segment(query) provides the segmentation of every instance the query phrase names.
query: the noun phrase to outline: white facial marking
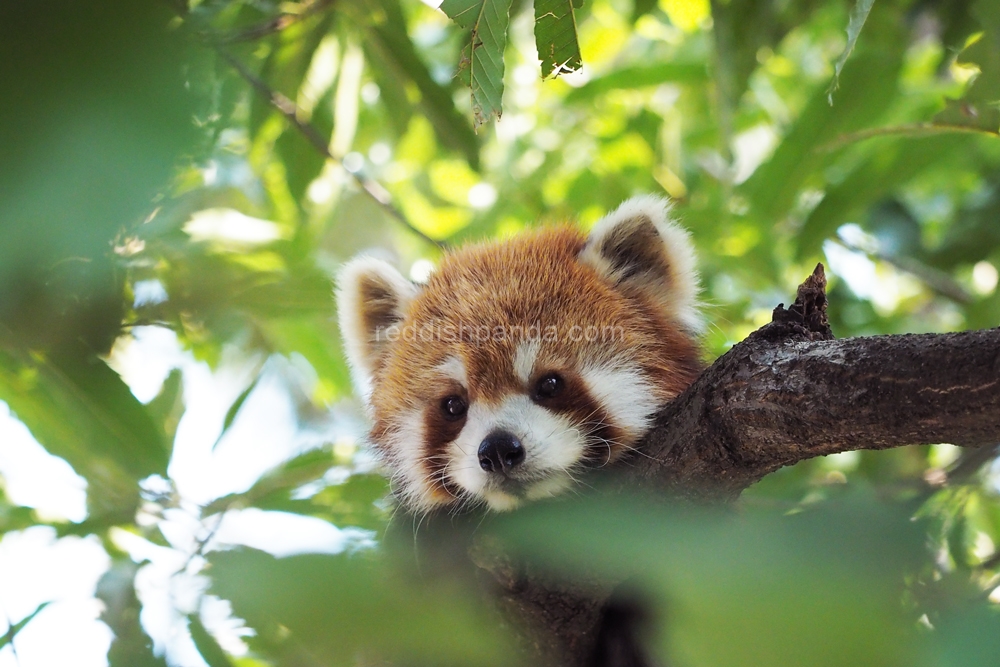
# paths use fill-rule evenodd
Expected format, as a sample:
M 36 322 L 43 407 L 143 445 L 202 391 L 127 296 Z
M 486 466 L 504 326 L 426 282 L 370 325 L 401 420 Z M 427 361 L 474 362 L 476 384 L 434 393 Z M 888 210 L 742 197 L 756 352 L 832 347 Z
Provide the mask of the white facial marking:
M 529 382 L 540 348 L 542 342 L 537 339 L 533 339 L 528 341 L 524 341 L 518 344 L 514 357 L 513 368 L 516 377 L 525 385 Z
M 526 497 L 530 500 L 536 500 L 557 495 L 569 487 L 573 481 L 569 474 L 562 472 L 553 475 L 529 487 L 526 493 Z
M 520 503 L 519 499 L 514 496 L 500 491 L 489 489 L 485 489 L 482 495 L 491 509 L 495 511 L 509 511 L 515 509 Z
M 648 428 L 652 417 L 658 406 L 651 383 L 638 368 L 623 362 L 609 364 L 583 369 L 581 374 L 591 395 L 607 412 L 615 424 L 624 430 L 632 437 L 636 437 Z
M 508 398 L 497 408 L 487 408 L 477 404 L 470 406 L 466 424 L 461 434 L 449 447 L 448 474 L 452 480 L 472 495 L 486 501 L 493 510 L 511 509 L 520 501 L 517 497 L 491 486 L 491 476 L 480 467 L 478 453 L 480 445 L 487 435 L 496 430 L 505 430 L 513 434 L 522 442 L 526 455 L 524 462 L 515 470 L 514 477 L 524 479 L 528 484 L 525 496 L 531 497 L 545 497 L 568 485 L 571 481 L 566 471 L 579 462 L 585 450 L 585 439 L 579 427 L 568 418 L 554 413 L 533 403 L 526 395 L 515 395 Z
M 439 503 L 433 499 L 433 486 L 422 460 L 423 452 L 421 445 L 424 441 L 425 433 L 422 411 L 417 410 L 409 413 L 401 419 L 399 429 L 390 436 L 386 444 L 390 467 L 393 471 L 392 484 L 400 494 L 404 503 L 412 507 L 419 512 L 425 512 L 434 508 Z
M 462 361 L 457 357 L 452 356 L 448 358 L 436 367 L 439 372 L 447 378 L 455 380 L 464 387 L 468 387 L 468 381 L 466 369 Z

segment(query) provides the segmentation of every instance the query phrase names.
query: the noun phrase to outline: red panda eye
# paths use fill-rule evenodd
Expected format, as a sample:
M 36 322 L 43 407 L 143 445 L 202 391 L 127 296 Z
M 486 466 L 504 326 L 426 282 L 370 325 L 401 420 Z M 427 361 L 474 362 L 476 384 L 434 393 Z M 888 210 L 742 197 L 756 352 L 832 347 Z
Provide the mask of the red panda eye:
M 464 399 L 459 396 L 453 395 L 443 399 L 441 403 L 441 408 L 446 419 L 451 420 L 457 420 L 463 417 L 467 410 L 467 405 Z
M 558 374 L 551 373 L 542 377 L 538 382 L 535 389 L 535 399 L 546 399 L 554 397 L 562 390 L 564 383 L 562 379 Z

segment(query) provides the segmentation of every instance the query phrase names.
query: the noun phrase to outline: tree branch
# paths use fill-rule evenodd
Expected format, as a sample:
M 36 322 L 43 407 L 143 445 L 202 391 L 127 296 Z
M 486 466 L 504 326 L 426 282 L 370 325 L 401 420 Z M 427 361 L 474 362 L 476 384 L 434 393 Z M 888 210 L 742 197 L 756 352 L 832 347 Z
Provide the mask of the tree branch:
M 1000 440 L 1000 329 L 937 335 L 894 335 L 834 340 L 827 321 L 824 268 L 819 264 L 790 308 L 776 307 L 772 320 L 711 365 L 692 386 L 659 413 L 654 426 L 638 447 L 645 455 L 629 459 L 617 484 L 620 490 L 651 486 L 688 499 L 733 500 L 746 488 L 777 469 L 813 457 L 847 451 L 945 442 L 968 447 L 995 446 Z M 584 667 L 591 664 L 605 603 L 614 582 L 559 585 L 508 563 L 502 554 L 474 559 L 499 586 L 499 603 L 525 630 L 535 663 Z M 646 663 L 629 661 L 621 664 L 633 667 Z
M 667 487 L 684 495 L 720 494 L 731 498 L 776 469 L 813 457 L 861 449 L 884 449 L 915 444 L 949 443 L 975 447 L 1000 443 L 1000 329 L 945 334 L 893 335 L 833 340 L 825 319 L 825 294 L 815 286 L 822 280 L 822 266 L 799 290 L 799 298 L 787 312 L 779 305 L 773 322 L 758 330 L 714 363 L 682 396 L 663 410 L 641 448 L 652 458 L 632 469 L 629 482 L 641 481 Z

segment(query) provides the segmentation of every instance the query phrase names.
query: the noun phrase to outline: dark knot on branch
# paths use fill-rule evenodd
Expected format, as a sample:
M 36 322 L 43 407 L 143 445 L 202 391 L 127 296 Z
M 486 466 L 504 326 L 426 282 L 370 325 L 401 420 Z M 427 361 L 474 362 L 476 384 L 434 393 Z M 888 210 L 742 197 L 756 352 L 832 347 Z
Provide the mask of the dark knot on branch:
M 771 339 L 794 337 L 804 337 L 808 340 L 813 341 L 834 339 L 827 315 L 826 280 L 823 263 L 818 263 L 812 274 L 798 287 L 795 301 L 787 310 L 782 303 L 773 310 L 771 323 L 754 334 Z

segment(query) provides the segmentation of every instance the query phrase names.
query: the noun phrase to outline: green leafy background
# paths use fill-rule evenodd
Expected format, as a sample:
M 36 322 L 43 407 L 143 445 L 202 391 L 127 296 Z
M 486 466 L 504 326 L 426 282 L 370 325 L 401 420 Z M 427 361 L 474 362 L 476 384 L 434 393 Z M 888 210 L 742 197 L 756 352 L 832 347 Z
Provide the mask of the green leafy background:
M 28 576 L 4 564 L 17 545 L 43 534 L 46 549 L 82 544 L 100 555 L 100 598 L 110 665 L 517 664 L 516 641 L 451 554 L 430 557 L 418 547 L 423 523 L 394 511 L 388 488 L 359 443 L 364 421 L 341 352 L 331 295 L 337 266 L 360 250 L 379 252 L 418 278 L 451 246 L 561 220 L 588 226 L 633 193 L 667 194 L 701 254 L 709 361 L 762 324 L 819 260 L 831 268 L 830 313 L 837 336 L 960 330 L 1000 325 L 1000 3 L 888 0 L 773 2 L 765 0 L 445 0 L 439 11 L 416 0 L 331 1 L 196 0 L 156 3 L 46 1 L 0 4 L 0 398 L 16 422 L 85 481 L 87 507 L 73 520 L 24 499 L 10 441 L 0 449 L 0 576 Z M 944 444 L 819 458 L 779 471 L 748 491 L 733 512 L 692 514 L 650 498 L 553 502 L 503 517 L 472 517 L 477 541 L 499 545 L 557 576 L 624 572 L 652 611 L 648 643 L 661 659 L 681 665 L 984 665 L 997 661 L 1000 522 L 995 449 L 967 452 Z M 178 470 L 194 436 L 178 426 L 193 412 L 197 368 L 236 380 L 203 454 L 271 461 L 239 432 L 241 422 L 278 412 L 264 402 L 278 390 L 293 407 L 292 437 L 271 467 L 239 487 L 193 498 Z M 308 518 L 344 537 L 339 553 L 289 555 L 249 531 L 238 549 L 215 534 L 227 516 L 252 509 L 255 517 Z M 28 606 L 0 587 L 0 659 L 33 664 L 32 625 L 59 641 L 59 590 Z M 180 350 L 150 391 L 126 371 L 128 349 L 157 332 Z M 165 645 L 145 582 L 156 576 L 189 592 L 169 599 L 174 644 Z M 464 554 L 462 516 L 445 542 Z

